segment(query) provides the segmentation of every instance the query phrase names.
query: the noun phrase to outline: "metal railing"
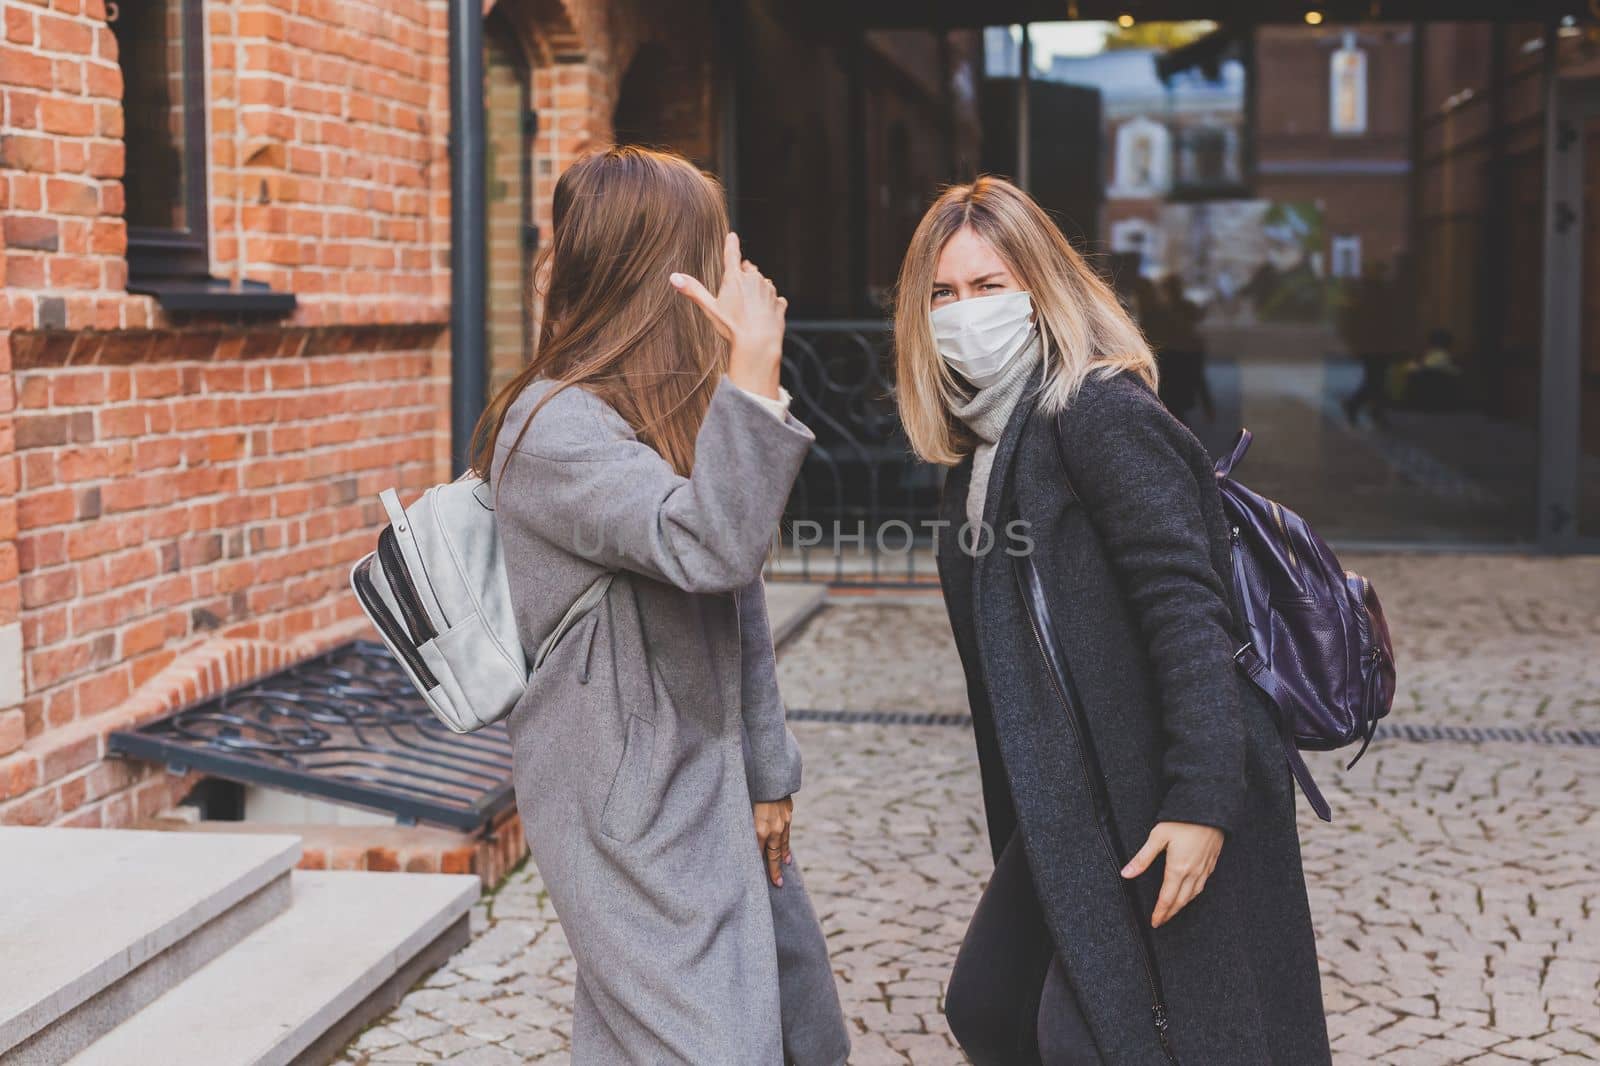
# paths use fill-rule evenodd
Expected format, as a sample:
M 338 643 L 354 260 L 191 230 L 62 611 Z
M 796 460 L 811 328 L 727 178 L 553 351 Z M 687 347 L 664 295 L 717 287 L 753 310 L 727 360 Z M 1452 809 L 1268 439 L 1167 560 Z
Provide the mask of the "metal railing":
M 803 466 L 786 509 L 783 534 L 768 570 L 768 578 L 819 581 L 848 585 L 922 584 L 935 580 L 926 523 L 936 515 L 943 478 L 943 469 L 917 460 L 906 439 L 895 406 L 892 338 L 888 323 L 876 320 L 791 321 L 785 339 L 782 380 L 792 395 L 792 413 L 811 428 L 818 438 Z

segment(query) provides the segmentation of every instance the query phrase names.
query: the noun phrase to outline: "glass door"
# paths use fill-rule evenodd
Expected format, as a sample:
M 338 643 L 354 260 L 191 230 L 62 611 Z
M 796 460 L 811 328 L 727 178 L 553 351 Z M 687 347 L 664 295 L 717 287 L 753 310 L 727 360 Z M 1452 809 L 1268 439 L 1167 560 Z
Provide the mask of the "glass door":
M 1600 548 L 1600 302 L 1590 299 L 1581 301 L 1578 434 L 1575 446 L 1577 461 L 1575 490 L 1579 540 L 1590 548 Z M 1594 281 L 1600 278 L 1600 86 L 1590 86 L 1582 118 L 1583 160 L 1583 203 L 1582 212 L 1583 253 L 1582 274 L 1591 292 Z
M 1557 551 L 1600 551 L 1600 305 L 1583 297 L 1600 275 L 1600 80 L 1558 82 L 1550 125 L 1546 244 L 1545 337 L 1540 494 L 1540 543 Z

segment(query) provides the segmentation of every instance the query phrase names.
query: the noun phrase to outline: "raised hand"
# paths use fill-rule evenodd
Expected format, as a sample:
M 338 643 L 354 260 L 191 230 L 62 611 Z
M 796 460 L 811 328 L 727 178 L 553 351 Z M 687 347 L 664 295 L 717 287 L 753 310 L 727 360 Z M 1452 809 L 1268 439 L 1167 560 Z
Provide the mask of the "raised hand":
M 738 235 L 729 232 L 725 242 L 723 275 L 718 292 L 713 296 L 701 281 L 683 273 L 672 273 L 669 280 L 674 287 L 701 308 L 721 335 L 730 341 L 729 377 L 735 384 L 751 392 L 777 399 L 787 301 L 776 293 L 775 286 L 750 262 L 742 259 Z

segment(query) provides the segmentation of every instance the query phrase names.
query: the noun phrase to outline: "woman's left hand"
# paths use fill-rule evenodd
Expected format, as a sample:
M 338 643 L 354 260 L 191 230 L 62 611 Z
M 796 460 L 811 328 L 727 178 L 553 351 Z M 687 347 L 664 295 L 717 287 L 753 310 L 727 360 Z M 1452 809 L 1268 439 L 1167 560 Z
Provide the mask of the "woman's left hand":
M 1165 851 L 1166 857 L 1163 883 L 1152 917 L 1152 927 L 1159 927 L 1178 913 L 1202 891 L 1217 862 L 1224 839 L 1222 831 L 1214 827 L 1198 824 L 1178 822 L 1161 822 L 1154 826 L 1145 844 L 1121 872 L 1124 878 L 1135 878 L 1144 873 L 1155 859 Z
M 789 839 L 793 810 L 793 800 L 791 796 L 775 802 L 757 802 L 753 804 L 753 811 L 757 840 L 768 875 L 775 887 L 783 887 L 782 865 L 792 861 Z

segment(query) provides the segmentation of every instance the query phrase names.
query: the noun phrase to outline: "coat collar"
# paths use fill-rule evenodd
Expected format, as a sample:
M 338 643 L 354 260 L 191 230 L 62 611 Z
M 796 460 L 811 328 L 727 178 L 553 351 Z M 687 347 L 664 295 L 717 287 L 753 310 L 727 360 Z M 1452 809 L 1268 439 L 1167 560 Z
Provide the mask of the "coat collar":
M 939 510 L 940 519 L 949 523 L 948 529 L 952 536 L 957 532 L 964 521 L 966 495 L 970 491 L 973 456 L 969 454 L 950 469 L 944 480 Z M 938 542 L 941 546 L 948 542 L 942 534 Z

